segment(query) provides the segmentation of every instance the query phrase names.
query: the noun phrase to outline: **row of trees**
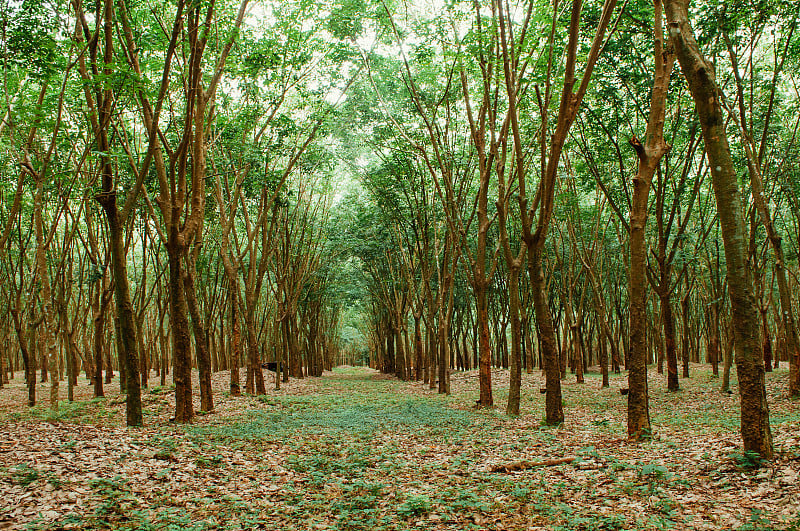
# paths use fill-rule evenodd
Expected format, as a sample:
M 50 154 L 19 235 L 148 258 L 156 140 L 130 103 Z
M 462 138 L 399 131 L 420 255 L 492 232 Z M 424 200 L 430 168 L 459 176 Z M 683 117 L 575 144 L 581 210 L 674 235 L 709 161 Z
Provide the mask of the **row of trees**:
M 500 1 L 456 7 L 440 15 L 386 13 L 376 24 L 384 30 L 371 55 L 363 54 L 369 76 L 362 93 L 376 92 L 380 115 L 361 115 L 377 122 L 371 140 L 377 165 L 365 172 L 363 204 L 351 213 L 360 243 L 354 251 L 364 264 L 370 290 L 370 337 L 376 366 L 405 378 L 423 378 L 447 394 L 450 369 L 480 367 L 480 406 L 492 406 L 491 365 L 511 368 L 508 414 L 519 414 L 520 369 L 541 366 L 546 378 L 546 422 L 559 423 L 564 420 L 559 382 L 569 364 L 580 382 L 587 366 L 598 363 L 608 385 L 608 367 L 629 369 L 628 428 L 631 439 L 650 437 L 646 365 L 665 362 L 669 390 L 679 390 L 679 367 L 688 378 L 690 361 L 723 362 L 723 389 L 728 390 L 731 361 L 736 360 L 745 448 L 768 458 L 772 452 L 764 380 L 764 369 L 781 360 L 789 362 L 788 395 L 800 393 L 795 319 L 797 280 L 798 192 L 795 168 L 798 94 L 792 65 L 798 63 L 797 5 L 777 2 L 732 7 L 705 6 L 690 13 L 686 2 L 641 2 L 595 5 Z M 698 42 L 690 22 L 700 27 Z
M 46 368 L 54 408 L 63 371 L 71 388 L 79 370 L 86 370 L 100 396 L 106 372 L 116 367 L 127 396 L 128 424 L 141 424 L 140 386 L 147 384 L 149 370 L 173 371 L 178 422 L 193 418 L 192 368 L 197 366 L 202 409 L 212 409 L 211 372 L 230 368 L 230 393 L 240 393 L 239 366 L 246 366 L 246 392 L 264 393 L 261 361 L 283 360 L 290 375 L 320 374 L 334 362 L 364 359 L 401 377 L 423 379 L 448 394 L 451 369 L 478 367 L 481 407 L 493 406 L 492 365 L 511 369 L 508 414 L 519 414 L 521 370 L 539 367 L 546 373 L 545 421 L 562 423 L 561 379 L 570 366 L 580 381 L 588 366 L 599 364 L 607 386 L 609 370 L 629 370 L 628 432 L 633 440 L 650 437 L 646 367 L 665 364 L 670 390 L 676 390 L 691 361 L 723 362 L 723 387 L 735 357 L 741 398 L 744 448 L 769 458 L 771 448 L 764 380 L 765 360 L 789 361 L 788 394 L 800 394 L 795 306 L 800 193 L 795 169 L 800 43 L 796 3 L 777 1 L 690 7 L 681 1 L 584 2 L 451 2 L 435 8 L 359 0 L 270 2 L 137 4 L 108 0 L 94 4 L 25 2 L 5 8 L 1 204 L 2 301 L 13 319 L 0 324 L 2 375 L 24 364 L 33 404 L 37 369 Z
M 141 386 L 147 386 L 151 369 L 159 372 L 162 386 L 171 368 L 175 385 L 177 422 L 187 422 L 194 416 L 192 368 L 198 368 L 202 410 L 212 410 L 211 372 L 230 368 L 230 393 L 240 393 L 239 366 L 246 366 L 246 392 L 264 393 L 262 361 L 283 360 L 284 376 L 318 375 L 332 364 L 337 350 L 338 306 L 331 298 L 331 264 L 322 258 L 336 254 L 325 244 L 330 203 L 326 178 L 333 168 L 328 147 L 315 139 L 330 122 L 336 96 L 347 88 L 346 70 L 319 33 L 326 20 L 315 21 L 325 6 L 308 2 L 250 5 L 247 0 L 235 5 L 178 1 L 154 6 L 109 0 L 93 4 L 25 2 L 4 7 L 4 90 L 2 208 L 2 306 L 13 318 L 1 324 L 0 383 L 24 366 L 31 406 L 35 404 L 37 371 L 51 382 L 50 407 L 58 408 L 59 383 L 66 375 L 70 400 L 80 369 L 93 381 L 95 396 L 101 396 L 116 367 L 127 398 L 127 424 L 141 425 Z

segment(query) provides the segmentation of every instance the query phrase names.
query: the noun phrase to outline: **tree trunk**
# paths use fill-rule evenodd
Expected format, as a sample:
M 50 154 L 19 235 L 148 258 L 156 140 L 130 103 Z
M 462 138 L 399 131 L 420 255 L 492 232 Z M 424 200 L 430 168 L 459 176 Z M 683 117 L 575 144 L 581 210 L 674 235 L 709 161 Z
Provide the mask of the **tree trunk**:
M 766 459 L 772 458 L 773 450 L 765 385 L 763 355 L 759 318 L 751 279 L 747 267 L 746 233 L 742 216 L 742 204 L 735 170 L 728 143 L 721 103 L 721 95 L 716 83 L 713 66 L 707 62 L 700 52 L 689 23 L 687 0 L 667 0 L 666 5 L 671 38 L 694 100 L 701 125 L 710 168 L 725 252 L 729 295 L 731 302 L 735 354 L 741 402 L 741 430 L 745 451 L 754 452 Z
M 230 325 L 231 329 L 230 336 L 230 344 L 231 348 L 230 357 L 230 392 L 232 396 L 240 396 L 241 393 L 239 368 L 241 356 L 241 333 L 239 319 L 239 295 L 238 284 L 235 282 L 232 283 L 229 277 L 228 288 L 228 300 L 230 316 Z
M 709 308 L 708 325 L 708 350 L 707 354 L 708 360 L 712 367 L 712 373 L 715 377 L 719 375 L 718 365 L 720 358 L 719 320 L 718 316 L 718 312 L 716 308 L 716 303 L 712 303 L 710 310 Z
M 418 381 L 422 379 L 422 368 L 424 356 L 422 341 L 421 324 L 421 315 L 415 312 L 414 317 L 414 339 L 415 361 L 415 380 Z
M 520 304 L 519 289 L 519 279 L 522 260 L 511 264 L 509 268 L 509 316 L 511 324 L 511 348 L 509 394 L 507 409 L 507 414 L 516 416 L 520 414 L 520 396 L 522 361 L 522 341 L 521 324 L 519 308 Z
M 560 376 L 561 372 L 554 328 L 551 314 L 547 301 L 544 274 L 542 267 L 542 254 L 541 244 L 534 246 L 528 255 L 529 259 L 528 263 L 535 315 L 540 339 L 546 383 L 546 393 L 545 422 L 549 425 L 557 425 L 563 423 L 564 419 Z
M 487 296 L 485 283 L 478 281 L 474 286 L 476 302 L 476 316 L 478 329 L 479 349 L 479 388 L 480 392 L 479 405 L 482 407 L 493 407 L 493 402 L 491 376 L 492 354 L 490 342 L 489 332 Z
M 28 342 L 25 336 L 26 334 L 20 314 L 21 299 L 17 299 L 17 307 L 11 309 L 11 313 L 17 337 L 25 371 L 25 376 L 28 394 L 28 407 L 34 407 L 36 403 L 36 370 L 35 357 L 30 354 L 28 348 Z
M 253 394 L 262 395 L 266 394 L 265 384 L 259 355 L 258 344 L 256 337 L 255 308 L 255 301 L 250 301 L 247 305 L 245 312 L 245 321 L 247 341 L 248 374 L 247 378 L 248 384 L 252 379 L 253 388 L 248 388 L 248 393 Z M 247 299 L 248 294 L 244 295 Z
M 184 248 L 178 242 L 178 226 L 173 224 L 170 228 L 167 245 L 169 264 L 169 285 L 170 307 L 169 321 L 172 338 L 173 368 L 173 379 L 175 383 L 175 398 L 176 402 L 175 421 L 181 423 L 187 423 L 193 418 L 194 414 L 192 399 L 191 360 L 191 340 L 187 312 L 187 307 L 182 276 Z
M 730 373 L 733 362 L 733 358 L 734 340 L 729 337 L 725 345 L 723 360 L 723 373 L 721 385 L 721 391 L 728 394 L 730 385 Z
M 677 359 L 677 353 L 675 337 L 675 327 L 670 296 L 661 296 L 661 304 L 663 331 L 664 335 L 667 366 L 668 391 L 679 391 L 679 385 Z M 669 282 L 668 277 L 667 275 L 667 282 Z
M 662 157 L 669 149 L 663 138 L 663 133 L 666 99 L 674 58 L 672 54 L 664 51 L 662 25 L 661 0 L 654 0 L 655 15 L 654 26 L 655 75 L 645 139 L 643 143 L 634 137 L 630 142 L 638 155 L 639 167 L 633 183 L 634 188 L 630 218 L 630 259 L 629 286 L 630 316 L 628 358 L 626 364 L 629 368 L 628 419 L 628 437 L 633 440 L 650 439 L 652 432 L 649 411 L 649 399 L 647 375 L 647 365 L 648 355 L 646 335 L 647 317 L 647 282 L 646 273 L 647 261 L 646 227 L 648 212 L 649 193 L 654 175 Z
M 437 362 L 438 350 L 436 329 L 431 323 L 426 327 L 427 333 L 426 332 L 428 343 L 426 369 L 425 374 L 427 383 L 429 384 L 429 389 L 435 389 L 437 380 Z M 432 324 L 435 318 L 432 314 L 430 320 Z
M 690 338 L 692 331 L 691 332 L 689 309 L 689 292 L 687 291 L 683 296 L 681 300 L 681 304 L 683 327 L 681 341 L 682 345 L 681 349 L 682 361 L 682 378 L 690 378 L 689 368 L 690 356 Z
M 438 393 L 449 395 L 450 391 L 449 370 L 450 372 L 450 343 L 448 339 L 449 331 L 449 324 L 446 317 L 441 317 L 438 332 L 439 333 L 438 340 L 439 351 L 438 368 Z
M 187 304 L 191 317 L 197 355 L 197 363 L 199 375 L 199 383 L 201 399 L 201 410 L 208 412 L 214 409 L 211 381 L 211 375 L 210 358 L 208 350 L 208 338 L 206 326 L 197 301 L 195 282 L 196 273 L 194 260 L 190 260 L 183 274 L 183 283 Z
M 50 374 L 50 406 L 53 411 L 58 410 L 59 379 L 57 371 L 57 346 L 56 341 L 54 304 L 51 287 L 49 270 L 47 264 L 47 246 L 42 217 L 43 209 L 42 201 L 43 193 L 42 175 L 37 175 L 37 189 L 34 201 L 34 217 L 36 240 L 36 251 L 35 255 L 36 261 L 37 279 L 40 287 L 39 296 L 42 307 L 41 339 L 43 344 L 43 372 L 46 366 Z
M 765 372 L 772 372 L 772 347 L 771 336 L 767 320 L 768 306 L 764 305 L 760 305 L 759 309 L 761 316 L 761 322 L 763 346 L 764 360 Z

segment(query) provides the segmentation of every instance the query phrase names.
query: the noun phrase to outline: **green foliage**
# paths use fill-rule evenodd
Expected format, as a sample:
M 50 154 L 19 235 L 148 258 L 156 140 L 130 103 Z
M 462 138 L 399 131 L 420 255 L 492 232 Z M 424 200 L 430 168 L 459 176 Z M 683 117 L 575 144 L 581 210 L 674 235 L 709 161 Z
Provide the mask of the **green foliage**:
M 378 483 L 372 483 L 358 480 L 350 484 L 341 485 L 344 491 L 342 497 L 333 503 L 332 509 L 340 518 L 340 529 L 347 530 L 368 530 L 380 528 L 379 505 L 381 501 L 385 485 Z
M 223 456 L 215 455 L 210 457 L 202 456 L 196 459 L 195 463 L 198 467 L 205 468 L 216 468 L 221 466 L 225 463 L 222 457 Z
M 751 509 L 751 513 L 747 522 L 744 524 L 736 528 L 737 531 L 769 531 L 775 529 L 772 521 L 768 518 L 768 514 L 766 511 L 759 509 Z
M 355 433 L 367 435 L 386 430 L 401 428 L 414 428 L 436 433 L 466 430 L 476 419 L 473 414 L 449 409 L 443 404 L 432 403 L 428 401 L 410 398 L 403 400 L 388 400 L 379 396 L 361 395 L 361 401 L 342 405 L 338 399 L 311 399 L 300 397 L 286 397 L 277 401 L 265 399 L 266 403 L 278 407 L 270 410 L 252 410 L 248 412 L 246 421 L 213 428 L 199 427 L 193 430 L 198 437 L 210 436 L 221 439 L 247 439 L 280 440 L 300 428 L 307 430 L 332 434 L 343 433 Z
M 562 525 L 553 528 L 559 531 L 576 530 L 591 529 L 601 531 L 609 531 L 627 528 L 627 521 L 618 515 L 602 515 L 582 514 L 576 515 L 568 514 L 566 522 Z
M 0 14 L 0 19 L 4 29 L 2 42 L 4 61 L 27 71 L 34 78 L 45 79 L 55 72 L 63 59 L 59 56 L 57 37 L 59 16 L 53 9 L 58 9 L 58 4 L 43 3 L 30 0 L 24 0 L 20 3 L 8 3 Z
M 640 477 L 644 478 L 653 483 L 668 480 L 671 476 L 671 474 L 665 466 L 657 464 L 644 464 L 639 473 Z
M 113 522 L 118 519 L 126 519 L 137 502 L 136 498 L 132 495 L 128 486 L 129 481 L 121 476 L 116 476 L 112 478 L 101 478 L 90 480 L 89 484 L 96 493 L 102 497 L 103 501 L 96 509 L 93 517 L 99 527 L 108 528 L 114 528 L 115 526 Z
M 787 529 L 789 531 L 800 531 L 800 515 L 795 515 L 789 523 Z
M 22 463 L 10 469 L 10 478 L 13 483 L 25 487 L 36 481 L 41 477 L 41 473 L 38 469 L 31 467 L 26 463 Z
M 397 509 L 398 514 L 403 518 L 409 518 L 414 516 L 418 516 L 429 513 L 431 511 L 432 507 L 430 499 L 424 495 L 416 495 L 410 497 L 401 505 Z
M 335 7 L 326 23 L 326 27 L 335 39 L 354 39 L 360 36 L 364 29 L 362 17 L 367 10 L 367 4 L 362 0 L 346 0 Z
M 486 502 L 485 497 L 471 490 L 465 491 L 456 491 L 455 495 L 452 500 L 447 503 L 447 508 L 455 514 L 473 514 L 477 512 L 486 512 L 490 510 L 489 506 Z M 520 496 L 516 496 L 518 499 L 524 497 L 524 495 Z
M 758 469 L 768 461 L 764 459 L 756 452 L 751 451 L 741 452 L 737 451 L 731 453 L 730 456 L 738 468 L 749 470 Z

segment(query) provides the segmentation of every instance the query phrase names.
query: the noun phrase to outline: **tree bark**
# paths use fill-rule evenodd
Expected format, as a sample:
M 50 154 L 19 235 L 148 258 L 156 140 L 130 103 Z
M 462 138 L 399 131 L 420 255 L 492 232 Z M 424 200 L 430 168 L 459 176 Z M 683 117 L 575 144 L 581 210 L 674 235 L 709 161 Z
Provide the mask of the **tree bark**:
M 111 192 L 110 196 L 101 201 L 107 217 L 112 259 L 112 271 L 114 279 L 114 294 L 119 325 L 119 338 L 118 345 L 122 348 L 119 353 L 120 363 L 124 364 L 125 370 L 126 407 L 126 425 L 131 426 L 141 426 L 143 422 L 141 395 L 141 385 L 139 372 L 138 341 L 138 333 L 133 305 L 131 299 L 127 273 L 126 254 L 116 201 L 116 192 Z
M 207 330 L 197 299 L 195 283 L 196 273 L 195 260 L 191 259 L 187 265 L 186 269 L 183 273 L 183 282 L 188 309 L 191 315 L 197 360 L 201 401 L 201 410 L 208 412 L 214 410 L 213 397 L 211 385 L 211 367 L 208 349 L 209 344 Z
M 48 240 L 44 231 L 43 220 L 43 176 L 39 172 L 36 176 L 36 191 L 34 199 L 34 216 L 36 247 L 35 260 L 37 279 L 39 286 L 39 296 L 42 307 L 41 339 L 44 344 L 43 353 L 43 370 L 47 369 L 50 374 L 50 406 L 53 411 L 58 410 L 59 378 L 57 372 L 57 352 L 54 303 L 47 260 Z
M 173 364 L 173 379 L 175 383 L 175 398 L 176 402 L 175 421 L 181 423 L 190 422 L 194 415 L 192 399 L 191 358 L 191 342 L 187 312 L 187 305 L 182 277 L 183 259 L 185 252 L 185 247 L 178 242 L 179 235 L 177 225 L 172 225 L 168 237 L 167 246 L 169 265 L 169 296 L 170 304 L 169 321 L 172 338 Z M 178 212 L 173 213 L 177 219 Z
M 648 214 L 648 199 L 653 177 L 662 157 L 670 150 L 663 138 L 666 99 L 670 77 L 675 57 L 664 50 L 661 9 L 661 0 L 654 0 L 655 15 L 654 30 L 655 74 L 646 134 L 643 143 L 634 137 L 631 141 L 639 160 L 639 167 L 633 183 L 633 195 L 630 219 L 630 254 L 629 291 L 630 308 L 628 376 L 629 389 L 628 398 L 628 437 L 633 440 L 650 439 L 652 432 L 649 411 L 649 398 L 647 376 L 648 350 L 646 336 L 647 319 L 646 236 L 645 230 Z
M 735 354 L 741 402 L 741 430 L 745 452 L 754 452 L 766 459 L 772 458 L 773 451 L 766 392 L 759 318 L 752 282 L 748 271 L 746 237 L 736 173 L 728 143 L 721 103 L 721 94 L 715 80 L 713 65 L 707 62 L 697 46 L 688 16 L 688 0 L 666 0 L 666 8 L 671 39 L 694 100 L 701 125 L 709 162 L 725 252 L 729 295 L 731 302 Z
M 486 287 L 484 282 L 476 282 L 473 287 L 475 292 L 476 304 L 476 314 L 478 330 L 479 358 L 479 384 L 480 396 L 479 401 L 481 407 L 493 407 L 493 402 L 491 376 L 491 368 L 492 354 L 489 335 L 488 311 Z M 479 274 L 486 276 L 485 272 Z
M 552 318 L 547 302 L 544 274 L 542 266 L 541 250 L 537 245 L 529 255 L 528 266 L 530 271 L 531 287 L 533 294 L 534 311 L 541 341 L 542 362 L 544 366 L 546 394 L 545 401 L 545 422 L 549 425 L 557 425 L 563 423 L 564 418 L 560 377 L 561 371 Z
M 679 391 L 679 385 L 676 340 L 674 316 L 672 309 L 672 305 L 669 293 L 661 297 L 661 305 L 662 321 L 665 344 L 665 355 L 667 363 L 667 378 L 669 391 Z M 666 282 L 669 282 L 668 273 Z

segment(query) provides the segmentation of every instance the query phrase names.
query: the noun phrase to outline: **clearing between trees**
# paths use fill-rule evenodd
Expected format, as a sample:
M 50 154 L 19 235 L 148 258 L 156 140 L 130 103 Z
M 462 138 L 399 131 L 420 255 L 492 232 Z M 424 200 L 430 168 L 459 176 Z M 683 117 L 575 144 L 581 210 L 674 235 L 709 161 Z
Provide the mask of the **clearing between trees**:
M 738 393 L 720 395 L 717 381 L 705 367 L 697 365 L 678 393 L 667 392 L 664 378 L 652 373 L 649 383 L 654 440 L 633 445 L 626 439 L 626 399 L 618 391 L 627 385 L 624 375 L 611 375 L 611 388 L 599 389 L 600 374 L 587 373 L 587 384 L 562 381 L 567 421 L 559 427 L 545 427 L 542 373 L 523 374 L 521 417 L 507 417 L 502 409 L 476 409 L 478 371 L 452 374 L 452 396 L 440 395 L 418 382 L 404 382 L 367 368 L 341 367 L 318 378 L 295 379 L 264 395 L 231 397 L 226 391 L 230 377 L 226 372 L 214 373 L 216 409 L 186 425 L 172 423 L 174 388 L 153 387 L 143 393 L 145 428 L 125 428 L 125 401 L 111 385 L 106 399 L 91 399 L 91 387 L 82 377 L 76 390 L 76 402 L 62 404 L 58 412 L 24 406 L 25 387 L 21 373 L 0 394 L 0 529 L 176 529 L 386 530 L 687 529 L 800 529 L 800 414 L 796 400 L 785 400 L 786 368 L 766 374 L 776 458 L 758 468 L 753 456 L 740 454 Z M 504 399 L 508 389 L 508 371 L 494 370 L 497 397 Z

